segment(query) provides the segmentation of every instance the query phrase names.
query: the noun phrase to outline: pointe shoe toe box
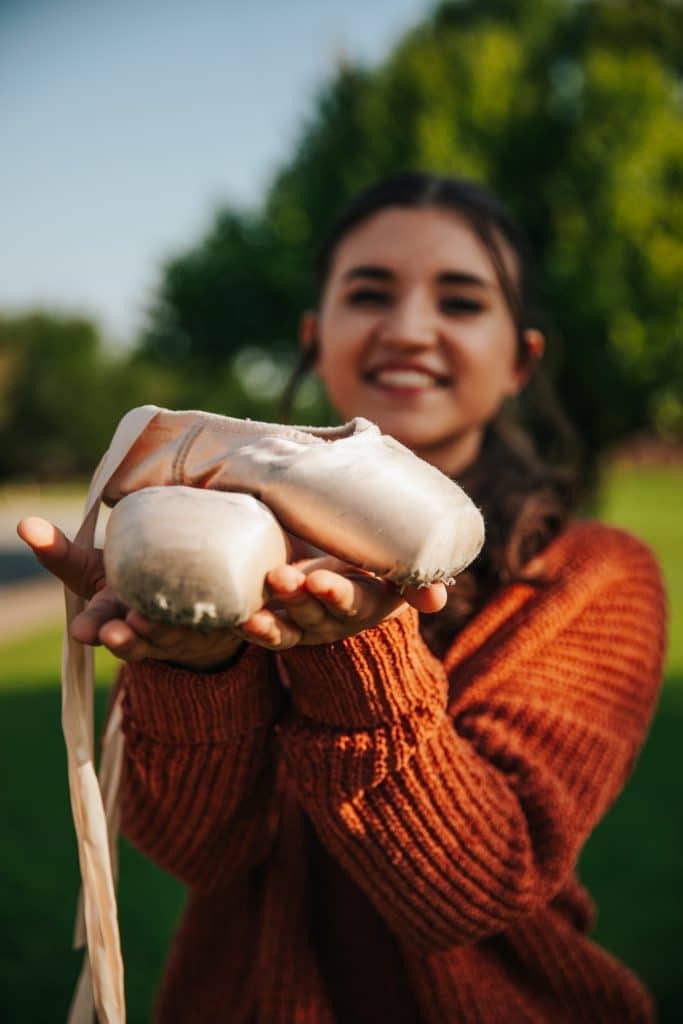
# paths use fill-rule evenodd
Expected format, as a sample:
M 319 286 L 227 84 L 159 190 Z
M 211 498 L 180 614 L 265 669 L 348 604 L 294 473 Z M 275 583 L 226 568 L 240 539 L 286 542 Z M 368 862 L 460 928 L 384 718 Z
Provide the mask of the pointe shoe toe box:
M 264 457 L 258 494 L 290 532 L 307 539 L 317 530 L 316 543 L 330 553 L 399 584 L 425 585 L 438 581 L 449 583 L 475 558 L 484 543 L 484 523 L 480 511 L 457 484 L 391 437 L 381 435 L 376 426 L 371 429 L 331 444 L 295 450 L 290 443 L 278 442 L 269 461 Z
M 264 578 L 269 570 L 287 561 L 287 545 L 284 534 L 269 509 L 250 496 L 182 487 L 153 487 L 138 491 L 119 502 L 109 516 L 104 551 L 106 578 L 123 602 L 155 621 L 206 628 L 230 627 L 245 621 L 263 604 Z

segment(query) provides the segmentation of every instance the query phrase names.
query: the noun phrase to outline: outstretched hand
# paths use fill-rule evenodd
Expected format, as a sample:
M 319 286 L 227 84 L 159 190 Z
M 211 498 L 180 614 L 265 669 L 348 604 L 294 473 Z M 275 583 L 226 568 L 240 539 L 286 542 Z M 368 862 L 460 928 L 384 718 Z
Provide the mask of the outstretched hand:
M 243 637 L 233 630 L 216 630 L 206 633 L 189 628 L 151 622 L 121 602 L 106 581 L 101 549 L 86 551 L 71 542 L 56 526 L 38 517 L 28 517 L 17 525 L 17 533 L 31 548 L 40 563 L 77 595 L 86 599 L 86 608 L 72 621 L 71 634 L 79 642 L 94 646 L 102 645 L 118 658 L 127 661 L 150 659 L 170 661 L 192 669 L 209 670 L 223 663 L 235 655 L 243 642 Z
M 402 595 L 394 585 L 332 557 L 325 556 L 278 567 L 269 573 L 266 580 L 271 597 L 265 608 L 257 612 L 242 629 L 260 630 L 261 643 L 275 649 L 284 649 L 297 645 L 314 645 L 330 643 L 356 634 L 404 611 L 408 604 L 423 612 L 438 612 L 446 602 L 446 588 L 441 582 L 423 588 L 407 587 Z
M 402 595 L 393 585 L 331 557 L 307 559 L 271 570 L 266 579 L 270 600 L 240 627 L 205 632 L 193 628 L 152 622 L 136 611 L 128 609 L 107 585 L 101 550 L 87 551 L 75 545 L 54 525 L 37 517 L 30 517 L 18 523 L 18 534 L 32 549 L 38 560 L 73 592 L 89 601 L 71 625 L 71 635 L 81 643 L 105 646 L 114 656 L 127 661 L 156 659 L 199 670 L 211 670 L 235 656 L 244 641 L 275 651 L 298 645 L 326 644 L 351 636 L 403 611 L 408 603 L 423 612 L 437 612 L 446 603 L 446 588 L 440 583 L 423 588 L 407 587 Z

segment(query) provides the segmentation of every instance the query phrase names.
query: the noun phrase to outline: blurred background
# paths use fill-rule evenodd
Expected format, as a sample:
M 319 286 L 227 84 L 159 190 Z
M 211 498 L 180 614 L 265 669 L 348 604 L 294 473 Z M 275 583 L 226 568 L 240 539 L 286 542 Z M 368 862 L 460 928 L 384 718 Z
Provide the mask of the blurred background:
M 683 8 L 679 0 L 463 0 L 436 5 L 419 0 L 198 1 L 191 7 L 176 0 L 0 0 L 0 471 L 0 979 L 0 1016 L 9 1021 L 48 1022 L 64 1017 L 81 957 L 68 949 L 78 879 L 59 720 L 60 589 L 38 572 L 13 532 L 18 517 L 45 513 L 71 533 L 79 520 L 85 485 L 122 412 L 143 401 L 272 420 L 295 353 L 298 317 L 314 300 L 312 260 L 317 242 L 346 198 L 380 175 L 412 167 L 470 176 L 487 183 L 512 209 L 530 237 L 538 268 L 538 295 L 550 341 L 549 365 L 562 404 L 581 435 L 583 468 L 594 484 L 589 513 L 626 527 L 650 543 L 660 558 L 671 598 L 671 644 L 659 710 L 633 779 L 584 852 L 579 868 L 600 909 L 594 937 L 645 978 L 658 999 L 662 1022 L 681 1020 L 683 985 L 678 957 L 683 939 L 683 829 L 678 766 L 683 714 L 683 129 Z M 151 998 L 184 897 L 179 887 L 124 844 L 120 897 L 131 1024 L 149 1021 Z M 298 395 L 294 421 L 324 424 L 331 415 L 313 380 Z M 114 660 L 99 659 L 98 716 L 103 713 Z

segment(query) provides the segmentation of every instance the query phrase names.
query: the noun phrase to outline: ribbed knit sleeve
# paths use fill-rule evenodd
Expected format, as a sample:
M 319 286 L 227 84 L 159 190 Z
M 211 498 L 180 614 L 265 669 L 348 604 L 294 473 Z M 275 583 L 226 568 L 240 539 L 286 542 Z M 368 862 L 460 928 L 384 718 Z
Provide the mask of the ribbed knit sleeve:
M 549 902 L 569 876 L 584 840 L 624 784 L 645 735 L 655 704 L 663 661 L 665 604 L 659 571 L 645 546 L 618 531 L 589 524 L 578 526 L 548 550 L 548 563 L 558 575 L 547 587 L 511 586 L 459 637 L 445 665 L 451 665 L 451 680 L 420 639 L 416 615 L 407 614 L 341 643 L 315 648 L 296 648 L 283 655 L 291 684 L 293 711 L 280 728 L 283 750 L 300 798 L 326 847 L 368 895 L 402 942 L 423 954 L 471 942 L 499 932 Z M 447 707 L 449 680 L 453 699 Z
M 133 843 L 158 864 L 194 889 L 207 890 L 229 882 L 264 857 L 272 837 L 271 807 L 274 769 L 269 735 L 282 698 L 271 654 L 249 645 L 234 666 L 225 672 L 200 674 L 151 661 L 125 665 L 121 673 L 125 757 L 122 790 L 122 830 Z

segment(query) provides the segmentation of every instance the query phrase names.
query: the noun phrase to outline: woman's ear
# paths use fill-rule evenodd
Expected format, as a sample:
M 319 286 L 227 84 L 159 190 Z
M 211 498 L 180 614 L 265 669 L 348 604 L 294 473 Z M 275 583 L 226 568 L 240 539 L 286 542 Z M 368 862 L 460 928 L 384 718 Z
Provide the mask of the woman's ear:
M 523 333 L 523 350 L 519 355 L 515 372 L 517 392 L 521 391 L 526 385 L 543 356 L 545 349 L 545 338 L 542 332 L 534 328 L 528 328 Z
M 307 310 L 301 316 L 299 324 L 299 344 L 301 348 L 310 352 L 312 356 L 318 345 L 318 316 L 316 312 L 312 310 Z

